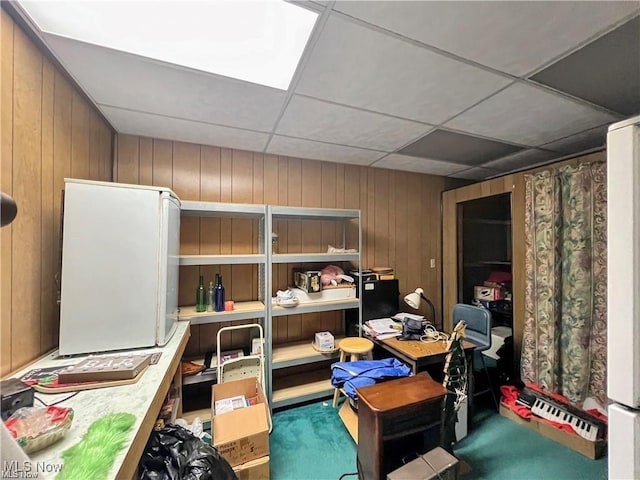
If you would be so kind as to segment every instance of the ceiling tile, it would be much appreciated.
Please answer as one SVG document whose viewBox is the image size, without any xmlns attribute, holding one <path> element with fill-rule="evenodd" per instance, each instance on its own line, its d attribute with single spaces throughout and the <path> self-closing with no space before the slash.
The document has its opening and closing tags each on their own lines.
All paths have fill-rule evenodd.
<svg viewBox="0 0 640 480">
<path fill-rule="evenodd" d="M 296 95 L 291 99 L 277 128 L 276 133 L 295 137 L 351 146 L 361 147 L 389 152 L 402 146 L 429 131 L 432 126 L 329 103 Z"/>
<path fill-rule="evenodd" d="M 397 154 L 390 154 L 377 162 L 370 166 L 381 168 L 408 171 L 419 173 L 429 174 L 443 176 L 448 176 L 454 173 L 459 172 L 468 168 L 467 166 L 436 160 L 415 157 Z"/>
<path fill-rule="evenodd" d="M 65 67 L 96 103 L 140 111 L 205 122 L 271 132 L 282 107 L 286 92 L 258 85 L 186 69 L 128 54 L 51 35 L 45 35 L 46 41 L 50 44 Z"/>
<path fill-rule="evenodd" d="M 334 9 L 405 36 L 488 66 L 517 76 L 521 76 L 542 66 L 552 59 L 570 50 L 638 10 L 638 3 L 629 1 L 544 1 L 510 2 L 467 1 L 455 2 L 417 1 L 340 1 L 335 4 Z"/>
<path fill-rule="evenodd" d="M 536 74 L 531 79 L 541 83 L 625 115 L 640 113 L 640 15 L 621 26 Z"/>
<path fill-rule="evenodd" d="M 263 151 L 269 137 L 269 134 L 214 125 L 139 112 L 99 105 L 100 109 L 112 126 L 120 133 L 145 136 L 163 139 L 256 151 Z"/>
<path fill-rule="evenodd" d="M 274 135 L 269 144 L 266 150 L 267 153 L 302 158 L 357 165 L 368 166 L 378 159 L 385 155 L 385 153 L 346 146 L 336 145 L 308 140 L 287 137 Z"/>
<path fill-rule="evenodd" d="M 455 178 L 473 180 L 482 180 L 499 175 L 501 172 L 498 170 L 494 170 L 481 167 L 474 167 L 463 171 L 452 174 L 451 177 Z"/>
<path fill-rule="evenodd" d="M 483 167 L 492 169 L 501 170 L 505 172 L 517 170 L 532 167 L 540 163 L 544 163 L 560 156 L 559 154 L 543 150 L 535 149 L 530 149 L 519 152 L 494 160 L 483 165 Z"/>
<path fill-rule="evenodd" d="M 347 105 L 433 124 L 442 122 L 508 84 L 509 79 L 451 59 L 412 44 L 359 25 L 333 14 L 328 20 L 308 60 L 296 89 L 298 93 Z"/>
<path fill-rule="evenodd" d="M 398 153 L 411 156 L 449 161 L 469 165 L 477 165 L 498 157 L 520 150 L 520 147 L 468 135 L 437 129 L 402 149 Z"/>
<path fill-rule="evenodd" d="M 509 87 L 465 112 L 445 125 L 454 129 L 524 145 L 537 146 L 600 125 L 617 121 L 619 117 L 611 115 L 551 92 L 519 82 Z"/>
<path fill-rule="evenodd" d="M 597 127 L 566 138 L 543 145 L 542 148 L 553 151 L 565 154 L 570 154 L 600 147 L 605 147 L 606 143 L 606 137 L 609 124 L 603 126 Z"/>
</svg>

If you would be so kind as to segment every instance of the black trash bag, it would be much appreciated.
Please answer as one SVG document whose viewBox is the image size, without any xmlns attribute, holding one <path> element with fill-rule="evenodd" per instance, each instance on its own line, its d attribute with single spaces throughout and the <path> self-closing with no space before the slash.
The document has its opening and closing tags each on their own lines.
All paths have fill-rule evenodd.
<svg viewBox="0 0 640 480">
<path fill-rule="evenodd" d="M 218 452 L 215 448 L 207 444 L 187 430 L 177 425 L 168 425 L 152 432 L 146 446 L 139 464 L 138 474 L 140 479 L 145 480 L 237 480 L 237 477 L 229 464 Z"/>
</svg>

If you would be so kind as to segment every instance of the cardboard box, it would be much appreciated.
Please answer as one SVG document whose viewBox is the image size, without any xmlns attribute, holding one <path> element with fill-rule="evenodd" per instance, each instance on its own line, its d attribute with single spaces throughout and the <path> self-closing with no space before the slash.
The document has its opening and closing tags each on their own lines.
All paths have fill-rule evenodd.
<svg viewBox="0 0 640 480">
<path fill-rule="evenodd" d="M 259 458 L 233 468 L 238 480 L 268 480 L 270 475 L 269 456 Z"/>
<path fill-rule="evenodd" d="M 497 287 L 479 286 L 474 286 L 474 299 L 481 300 L 494 301 L 503 299 L 502 289 Z"/>
<path fill-rule="evenodd" d="M 411 480 L 420 479 L 429 480 L 433 479 L 444 480 L 456 480 L 458 476 L 459 462 L 457 458 L 449 453 L 441 447 L 437 447 L 395 470 L 387 475 L 387 480 Z"/>
<path fill-rule="evenodd" d="M 213 444 L 232 467 L 269 455 L 269 436 L 268 411 L 269 407 L 261 386 L 255 377 L 218 384 L 212 386 L 212 428 Z M 251 405 L 247 407 L 218 415 L 215 415 L 213 408 L 217 400 L 234 397 L 244 395 Z"/>
<path fill-rule="evenodd" d="M 533 417 L 526 419 L 519 416 L 508 407 L 501 403 L 500 406 L 500 414 L 505 417 L 517 423 L 573 450 L 591 459 L 597 459 L 603 456 L 606 449 L 607 444 L 606 440 L 602 440 L 590 441 L 576 434 L 569 433 L 563 430 L 541 421 L 537 418 Z"/>
<path fill-rule="evenodd" d="M 319 332 L 315 333 L 315 343 L 316 347 L 320 350 L 333 350 L 335 346 L 334 339 L 333 335 L 329 332 L 325 331 L 326 332 Z"/>
<path fill-rule="evenodd" d="M 321 276 L 320 271 L 294 271 L 294 283 L 296 287 L 308 293 L 313 293 L 320 292 L 322 289 Z"/>
<path fill-rule="evenodd" d="M 487 350 L 480 353 L 495 360 L 499 359 L 497 352 L 502 346 L 507 338 L 512 335 L 512 330 L 510 327 L 502 326 L 492 327 L 491 332 L 492 342 L 491 347 Z"/>
</svg>

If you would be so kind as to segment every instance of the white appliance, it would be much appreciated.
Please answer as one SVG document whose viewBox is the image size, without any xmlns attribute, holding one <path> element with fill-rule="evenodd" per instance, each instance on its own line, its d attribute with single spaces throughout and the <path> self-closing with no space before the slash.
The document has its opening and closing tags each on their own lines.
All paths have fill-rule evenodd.
<svg viewBox="0 0 640 480">
<path fill-rule="evenodd" d="M 61 355 L 98 352 L 163 345 L 171 338 L 177 326 L 180 218 L 180 200 L 171 190 L 164 188 L 70 179 L 65 179 L 63 230 L 62 273 L 59 351 Z"/>
<path fill-rule="evenodd" d="M 610 126 L 607 137 L 607 187 L 608 217 L 607 221 L 608 289 L 607 373 L 608 379 L 608 396 L 611 402 L 608 408 L 608 473 L 610 479 L 640 479 L 640 116 Z"/>
</svg>

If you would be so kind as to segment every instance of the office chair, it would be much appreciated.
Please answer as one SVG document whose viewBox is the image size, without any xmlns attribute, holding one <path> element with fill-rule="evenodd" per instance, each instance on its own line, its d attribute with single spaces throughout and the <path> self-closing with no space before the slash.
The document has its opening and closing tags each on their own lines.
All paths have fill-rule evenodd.
<svg viewBox="0 0 640 480">
<path fill-rule="evenodd" d="M 491 348 L 492 341 L 491 332 L 492 317 L 490 311 L 484 308 L 474 306 L 465 304 L 456 304 L 453 309 L 453 325 L 455 326 L 460 321 L 464 321 L 466 325 L 465 339 L 476 346 L 474 353 L 478 351 L 483 370 L 487 376 L 488 389 L 480 391 L 474 391 L 474 397 L 490 391 L 497 411 L 499 406 L 484 359 L 482 352 Z"/>
</svg>

